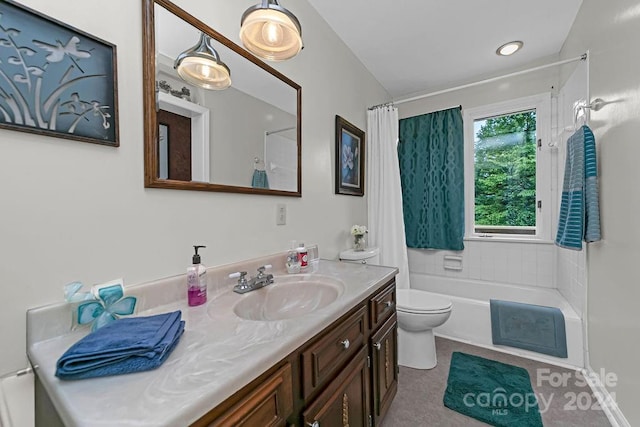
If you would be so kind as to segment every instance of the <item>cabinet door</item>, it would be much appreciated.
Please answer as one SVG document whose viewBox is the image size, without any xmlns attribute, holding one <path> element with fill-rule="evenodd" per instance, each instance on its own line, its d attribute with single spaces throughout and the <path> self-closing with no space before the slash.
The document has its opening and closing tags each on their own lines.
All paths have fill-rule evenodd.
<svg viewBox="0 0 640 427">
<path fill-rule="evenodd" d="M 372 366 L 374 417 L 375 426 L 379 425 L 381 419 L 388 409 L 397 391 L 398 379 L 397 350 L 397 316 L 395 313 L 387 321 L 371 338 Z"/>
<path fill-rule="evenodd" d="M 366 427 L 370 425 L 369 393 L 369 370 L 367 366 L 367 347 L 365 346 L 352 360 L 338 376 L 308 407 L 303 414 L 305 426 L 322 427 Z"/>
</svg>

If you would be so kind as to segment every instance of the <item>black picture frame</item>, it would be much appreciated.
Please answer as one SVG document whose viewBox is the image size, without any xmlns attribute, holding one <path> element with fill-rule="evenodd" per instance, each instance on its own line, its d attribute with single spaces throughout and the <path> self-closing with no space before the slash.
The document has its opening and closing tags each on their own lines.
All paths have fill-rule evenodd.
<svg viewBox="0 0 640 427">
<path fill-rule="evenodd" d="M 335 120 L 335 193 L 339 194 L 357 196 L 364 196 L 365 164 L 365 132 L 338 115 L 336 115 Z"/>
<path fill-rule="evenodd" d="M 2 0 L 0 4 L 0 128 L 26 132 L 111 146 L 119 147 L 116 46 L 10 0 Z"/>
</svg>

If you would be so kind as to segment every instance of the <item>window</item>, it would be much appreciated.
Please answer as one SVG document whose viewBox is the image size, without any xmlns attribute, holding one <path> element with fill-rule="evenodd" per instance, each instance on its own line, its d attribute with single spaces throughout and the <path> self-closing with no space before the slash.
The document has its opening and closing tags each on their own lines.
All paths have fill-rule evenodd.
<svg viewBox="0 0 640 427">
<path fill-rule="evenodd" d="M 549 222 L 550 202 L 550 149 L 546 143 L 550 130 L 550 96 L 546 94 L 473 109 L 465 110 L 465 180 L 467 231 L 467 237 L 496 237 L 550 240 Z"/>
</svg>

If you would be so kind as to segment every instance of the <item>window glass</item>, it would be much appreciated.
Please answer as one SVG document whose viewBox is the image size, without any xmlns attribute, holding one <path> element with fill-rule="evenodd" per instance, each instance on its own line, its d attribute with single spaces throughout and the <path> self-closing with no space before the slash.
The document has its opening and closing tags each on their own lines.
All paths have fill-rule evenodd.
<svg viewBox="0 0 640 427">
<path fill-rule="evenodd" d="M 532 109 L 498 116 L 474 120 L 474 135 L 475 209 L 474 228 L 476 233 L 536 235 L 536 156 L 537 152 L 536 117 L 536 110 Z"/>
</svg>

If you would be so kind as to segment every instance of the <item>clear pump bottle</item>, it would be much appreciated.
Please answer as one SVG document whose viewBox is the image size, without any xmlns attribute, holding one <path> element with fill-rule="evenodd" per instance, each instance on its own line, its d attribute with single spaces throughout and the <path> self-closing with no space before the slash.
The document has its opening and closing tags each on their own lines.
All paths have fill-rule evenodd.
<svg viewBox="0 0 640 427">
<path fill-rule="evenodd" d="M 206 248 L 206 246 L 198 245 L 194 245 L 195 253 L 192 258 L 192 265 L 188 267 L 187 272 L 188 302 L 188 306 L 198 306 L 207 302 L 207 292 L 206 269 L 201 263 L 201 258 L 197 250 L 201 248 Z"/>
<path fill-rule="evenodd" d="M 299 259 L 295 241 L 291 241 L 290 248 L 287 255 L 286 266 L 287 272 L 291 274 L 300 273 L 301 268 L 301 264 Z"/>
</svg>

